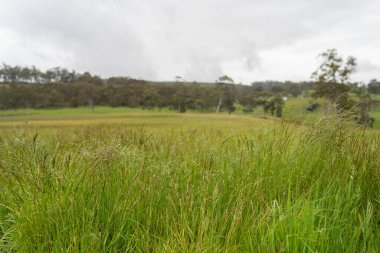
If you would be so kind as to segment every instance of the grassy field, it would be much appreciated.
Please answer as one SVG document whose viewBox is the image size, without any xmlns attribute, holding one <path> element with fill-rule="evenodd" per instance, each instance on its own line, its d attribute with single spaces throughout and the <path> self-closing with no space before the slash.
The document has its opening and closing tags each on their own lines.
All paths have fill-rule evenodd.
<svg viewBox="0 0 380 253">
<path fill-rule="evenodd" d="M 356 128 L 349 123 L 335 119 L 314 120 L 312 124 L 290 123 L 277 119 L 255 117 L 251 115 L 201 114 L 180 114 L 167 111 L 150 111 L 103 108 L 91 112 L 87 109 L 37 110 L 7 111 L 0 114 L 0 252 L 380 252 L 380 131 Z"/>
<path fill-rule="evenodd" d="M 380 129 L 380 110 L 378 111 L 372 112 L 371 114 L 376 120 L 374 124 L 374 129 Z"/>
</svg>

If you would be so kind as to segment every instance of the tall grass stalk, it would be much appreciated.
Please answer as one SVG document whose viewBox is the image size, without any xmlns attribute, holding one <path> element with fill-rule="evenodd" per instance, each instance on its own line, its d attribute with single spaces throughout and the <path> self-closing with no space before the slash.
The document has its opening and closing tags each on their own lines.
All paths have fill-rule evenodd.
<svg viewBox="0 0 380 253">
<path fill-rule="evenodd" d="M 337 120 L 326 120 L 312 126 L 296 126 L 279 123 L 260 131 L 254 129 L 241 135 L 231 135 L 226 131 L 214 128 L 205 128 L 151 132 L 149 128 L 103 127 L 77 127 L 73 130 L 28 128 L 3 131 L 0 136 L 0 252 L 380 252 L 380 140 L 378 134 L 354 129 Z"/>
</svg>

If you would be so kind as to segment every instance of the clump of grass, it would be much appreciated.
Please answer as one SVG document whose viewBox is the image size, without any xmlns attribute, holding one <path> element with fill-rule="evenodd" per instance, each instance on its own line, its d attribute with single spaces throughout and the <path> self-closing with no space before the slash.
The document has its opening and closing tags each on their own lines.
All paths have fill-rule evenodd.
<svg viewBox="0 0 380 253">
<path fill-rule="evenodd" d="M 211 127 L 157 132 L 144 127 L 132 128 L 104 126 L 100 127 L 77 127 L 73 129 L 54 129 L 22 128 L 4 131 L 0 136 L 0 251 L 11 252 L 199 252 L 378 252 L 380 248 L 380 207 L 378 194 L 380 190 L 380 139 L 377 133 L 354 129 L 337 120 L 326 120 L 311 126 L 299 126 L 277 123 L 265 129 L 253 129 L 238 135 L 231 135 L 230 131 Z"/>
</svg>

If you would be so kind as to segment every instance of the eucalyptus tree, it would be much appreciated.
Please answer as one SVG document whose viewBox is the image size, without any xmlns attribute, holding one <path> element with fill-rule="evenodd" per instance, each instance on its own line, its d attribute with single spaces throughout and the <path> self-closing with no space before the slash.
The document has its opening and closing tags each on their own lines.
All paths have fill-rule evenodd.
<svg viewBox="0 0 380 253">
<path fill-rule="evenodd" d="M 187 111 L 188 97 L 188 87 L 185 86 L 184 82 L 185 80 L 180 76 L 176 76 L 175 79 L 175 83 L 174 90 L 175 90 L 172 101 L 173 101 L 174 105 L 174 107 L 176 110 L 177 108 L 180 113 L 184 113 Z"/>
<path fill-rule="evenodd" d="M 350 56 L 345 60 L 338 53 L 336 49 L 329 49 L 318 56 L 321 58 L 321 63 L 317 70 L 312 74 L 312 78 L 315 82 L 315 91 L 314 96 L 326 98 L 327 101 L 326 106 L 326 114 L 330 113 L 331 109 L 330 110 L 332 104 L 335 112 L 339 111 L 346 106 L 346 102 L 348 101 L 348 93 L 350 90 L 350 78 L 353 73 L 355 73 L 357 65 L 356 58 Z"/>
<path fill-rule="evenodd" d="M 234 80 L 230 77 L 226 75 L 222 75 L 224 76 L 219 77 L 216 82 L 216 91 L 218 94 L 218 101 L 216 109 L 216 113 L 219 113 L 220 109 L 224 104 L 227 108 L 229 113 L 231 113 L 235 110 L 234 103 L 235 98 L 234 93 Z"/>
</svg>

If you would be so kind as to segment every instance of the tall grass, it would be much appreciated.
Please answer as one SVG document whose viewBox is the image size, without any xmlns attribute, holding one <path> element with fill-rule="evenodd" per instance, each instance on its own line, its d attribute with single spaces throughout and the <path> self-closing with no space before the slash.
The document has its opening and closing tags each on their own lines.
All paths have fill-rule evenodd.
<svg viewBox="0 0 380 253">
<path fill-rule="evenodd" d="M 255 129 L 240 135 L 231 135 L 228 131 L 210 127 L 153 132 L 148 128 L 134 128 L 103 126 L 77 127 L 73 129 L 55 129 L 21 128 L 3 131 L 0 135 L 0 252 L 380 252 L 380 139 L 377 133 L 354 130 L 341 121 L 320 121 L 314 126 L 297 126 L 278 123 L 259 131 Z"/>
</svg>

